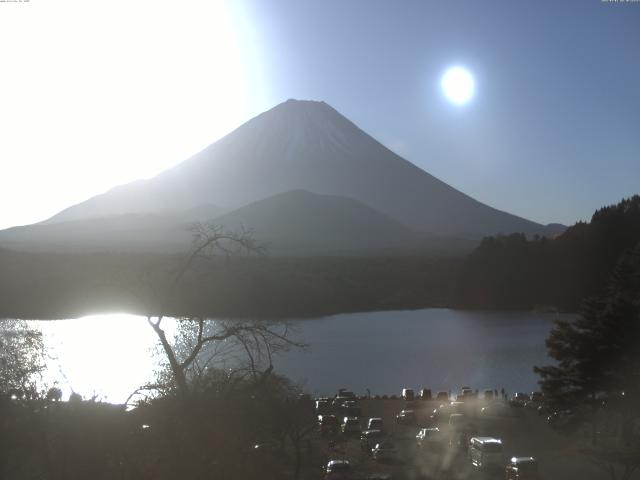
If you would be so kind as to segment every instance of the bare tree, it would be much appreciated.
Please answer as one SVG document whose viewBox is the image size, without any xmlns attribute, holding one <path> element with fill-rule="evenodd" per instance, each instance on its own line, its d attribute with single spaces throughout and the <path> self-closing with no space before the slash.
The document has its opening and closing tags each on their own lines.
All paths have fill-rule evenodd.
<svg viewBox="0 0 640 480">
<path fill-rule="evenodd" d="M 179 319 L 179 335 L 175 338 L 168 338 L 162 323 L 182 283 L 188 275 L 203 279 L 211 268 L 210 260 L 219 256 L 228 257 L 246 254 L 261 254 L 264 250 L 254 239 L 252 232 L 242 228 L 237 231 L 227 231 L 218 225 L 197 223 L 192 228 L 194 238 L 192 250 L 175 270 L 172 279 L 162 294 L 152 302 L 160 307 L 151 306 L 147 319 L 158 338 L 165 354 L 178 397 L 184 401 L 191 393 L 192 387 L 212 365 L 214 360 L 223 357 L 227 360 L 235 358 L 233 374 L 240 378 L 250 377 L 256 382 L 273 371 L 273 356 L 292 347 L 304 346 L 290 337 L 290 325 L 285 322 L 275 322 L 236 320 L 219 321 L 208 319 L 203 315 L 183 317 Z M 244 358 L 240 361 L 240 352 Z"/>
</svg>

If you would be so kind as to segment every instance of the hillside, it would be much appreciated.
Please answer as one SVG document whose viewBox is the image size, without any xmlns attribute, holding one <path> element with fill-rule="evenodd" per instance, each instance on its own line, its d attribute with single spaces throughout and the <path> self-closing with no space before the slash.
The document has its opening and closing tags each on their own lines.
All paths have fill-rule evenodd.
<svg viewBox="0 0 640 480">
<path fill-rule="evenodd" d="M 624 253 L 640 245 L 640 196 L 636 195 L 617 204 L 602 208 L 594 213 L 589 223 L 578 223 L 553 240 L 544 238 L 530 240 L 519 234 L 485 238 L 480 245 L 465 261 L 458 276 L 454 299 L 456 306 L 466 308 L 532 308 L 537 305 L 555 306 L 561 309 L 576 311 L 585 298 L 601 294 L 617 262 Z"/>
<path fill-rule="evenodd" d="M 307 254 L 375 254 L 395 252 L 440 251 L 448 250 L 458 252 L 469 251 L 475 246 L 475 242 L 462 239 L 436 238 L 406 227 L 397 221 L 351 198 L 329 195 L 320 195 L 299 190 L 279 194 L 253 203 L 216 218 L 214 222 L 232 230 L 242 227 L 255 231 L 256 238 L 267 246 L 269 253 L 286 255 Z"/>
<path fill-rule="evenodd" d="M 0 232 L 0 246 L 16 250 L 43 251 L 183 251 L 191 246 L 192 236 L 189 229 L 194 222 L 207 221 L 220 215 L 224 210 L 214 205 L 207 204 L 180 211 L 175 211 L 162 214 L 158 213 L 132 213 L 53 223 L 43 223 L 7 229 Z"/>
</svg>

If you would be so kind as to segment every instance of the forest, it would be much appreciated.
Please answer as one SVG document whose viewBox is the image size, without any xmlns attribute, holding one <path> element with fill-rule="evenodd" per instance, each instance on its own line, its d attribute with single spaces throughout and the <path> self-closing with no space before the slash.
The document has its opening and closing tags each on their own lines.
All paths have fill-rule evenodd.
<svg viewBox="0 0 640 480">
<path fill-rule="evenodd" d="M 175 316 L 199 315 L 233 318 L 284 318 L 320 316 L 346 312 L 420 308 L 449 305 L 451 288 L 460 260 L 452 257 L 438 258 L 421 256 L 288 258 L 250 255 L 229 257 L 223 256 L 199 261 L 198 273 L 182 282 L 167 309 L 168 313 Z M 185 256 L 177 255 L 112 253 L 31 253 L 0 250 L 0 317 L 31 319 L 73 318 L 100 312 L 126 312 L 146 314 L 158 294 L 173 277 L 176 269 Z"/>
<path fill-rule="evenodd" d="M 563 311 L 578 312 L 582 299 L 599 294 L 620 256 L 640 243 L 640 195 L 595 211 L 589 223 L 579 222 L 555 238 L 538 237 L 528 238 L 523 234 L 502 235 L 484 238 L 478 247 L 466 257 L 402 254 L 369 257 L 329 256 L 305 257 L 279 257 L 262 254 L 224 255 L 199 260 L 198 273 L 182 282 L 166 311 L 172 316 L 196 315 L 232 318 L 287 318 L 310 317 L 361 311 L 447 307 L 467 309 L 515 309 L 556 308 Z M 0 317 L 34 319 L 70 318 L 100 312 L 126 311 L 145 315 L 185 257 L 177 254 L 107 252 L 97 253 L 66 253 L 22 252 L 0 249 Z"/>
<path fill-rule="evenodd" d="M 569 228 L 561 235 L 553 239 L 537 237 L 530 239 L 521 234 L 489 237 L 485 238 L 477 249 L 465 259 L 457 276 L 453 296 L 453 304 L 458 308 L 481 309 L 525 309 L 553 307 L 566 311 L 577 311 L 583 299 L 601 293 L 615 266 L 623 254 L 632 249 L 640 242 L 640 196 L 636 195 L 616 204 L 599 209 L 593 215 L 589 223 L 580 222 Z"/>
</svg>

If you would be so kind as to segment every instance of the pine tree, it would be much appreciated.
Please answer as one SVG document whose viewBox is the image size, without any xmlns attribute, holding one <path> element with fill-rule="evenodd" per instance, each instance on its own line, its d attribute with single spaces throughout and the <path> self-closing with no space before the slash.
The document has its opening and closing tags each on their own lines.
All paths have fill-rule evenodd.
<svg viewBox="0 0 640 480">
<path fill-rule="evenodd" d="M 569 409 L 583 421 L 591 425 L 591 444 L 583 448 L 583 452 L 610 474 L 612 478 L 630 478 L 640 464 L 640 243 L 634 250 L 623 254 L 616 267 L 603 296 L 589 299 L 584 303 L 579 316 L 574 321 L 558 321 L 547 340 L 549 355 L 559 362 L 554 366 L 535 367 L 535 371 L 541 376 L 540 385 L 549 402 L 558 408 Z"/>
</svg>

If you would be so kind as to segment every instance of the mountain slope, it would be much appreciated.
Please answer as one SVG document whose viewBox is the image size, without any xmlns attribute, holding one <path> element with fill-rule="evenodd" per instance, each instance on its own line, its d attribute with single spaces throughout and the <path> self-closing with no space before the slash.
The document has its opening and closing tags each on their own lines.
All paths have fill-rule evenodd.
<svg viewBox="0 0 640 480">
<path fill-rule="evenodd" d="M 219 209 L 209 206 L 166 214 L 127 214 L 18 227 L 0 232 L 0 245 L 19 250 L 90 251 L 185 251 L 191 246 L 192 236 L 189 228 L 195 221 L 208 222 L 223 226 L 228 230 L 251 229 L 257 241 L 265 246 L 268 254 L 277 256 L 306 255 L 351 255 L 422 252 L 443 253 L 470 251 L 477 245 L 469 240 L 434 237 L 414 230 L 383 214 L 351 198 L 316 194 L 298 190 L 275 195 L 214 218 L 211 213 Z"/>
<path fill-rule="evenodd" d="M 168 213 L 130 213 L 51 223 L 44 223 L 10 228 L 0 232 L 0 245 L 16 250 L 44 250 L 63 251 L 86 250 L 145 251 L 183 250 L 190 245 L 192 238 L 189 228 L 194 222 L 206 222 L 222 214 L 225 210 L 215 205 L 205 204 L 180 211 L 172 211 Z"/>
<path fill-rule="evenodd" d="M 267 244 L 269 251 L 286 254 L 309 253 L 356 253 L 378 251 L 389 249 L 416 249 L 425 244 L 425 235 L 406 227 L 395 220 L 351 198 L 316 194 L 300 190 L 275 195 L 266 199 L 252 203 L 215 219 L 215 223 L 222 225 L 231 230 L 243 227 L 253 230 L 258 240 Z"/>
<path fill-rule="evenodd" d="M 462 235 L 475 237 L 502 232 L 546 233 L 543 226 L 485 205 L 458 191 L 390 151 L 324 102 L 290 100 L 252 119 L 225 137 L 184 162 L 151 179 L 121 186 L 65 210 L 45 223 L 50 223 L 126 213 L 161 212 L 186 209 L 199 204 L 208 203 L 234 208 L 286 191 L 301 189 L 316 193 L 350 197 L 371 207 L 414 229 L 442 235 Z"/>
</svg>

